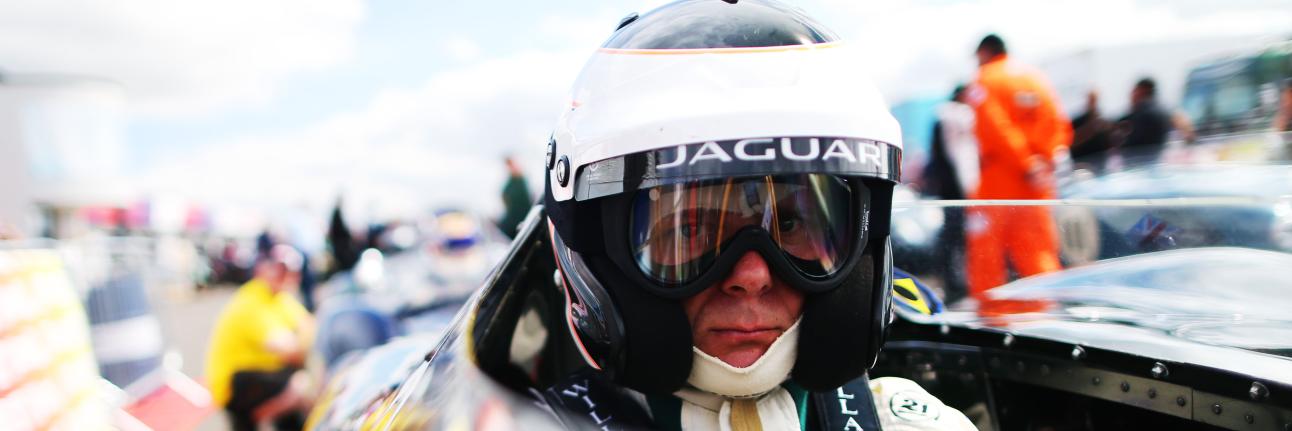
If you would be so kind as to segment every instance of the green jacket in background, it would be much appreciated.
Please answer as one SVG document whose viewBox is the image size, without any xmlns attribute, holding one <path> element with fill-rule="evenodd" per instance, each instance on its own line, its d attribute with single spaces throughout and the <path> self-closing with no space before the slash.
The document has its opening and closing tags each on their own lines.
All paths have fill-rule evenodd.
<svg viewBox="0 0 1292 431">
<path fill-rule="evenodd" d="M 504 206 L 504 213 L 499 222 L 500 229 L 510 238 L 514 238 L 517 232 L 518 225 L 523 221 L 533 203 L 528 186 L 523 176 L 511 176 L 503 187 L 502 194 Z"/>
</svg>

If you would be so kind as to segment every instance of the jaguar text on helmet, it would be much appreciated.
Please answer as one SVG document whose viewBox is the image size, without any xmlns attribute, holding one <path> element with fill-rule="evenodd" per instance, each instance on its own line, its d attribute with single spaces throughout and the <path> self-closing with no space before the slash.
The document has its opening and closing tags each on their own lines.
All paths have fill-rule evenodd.
<svg viewBox="0 0 1292 431">
<path fill-rule="evenodd" d="M 783 137 L 745 139 L 733 141 L 709 141 L 698 144 L 681 145 L 662 152 L 655 169 L 662 170 L 705 163 L 727 163 L 735 161 L 758 162 L 779 160 L 808 162 L 817 161 L 828 162 L 834 160 L 851 164 L 866 165 L 876 172 L 889 173 L 888 149 L 883 144 L 875 141 L 839 138 L 797 138 Z M 662 153 L 673 153 L 670 157 Z"/>
</svg>

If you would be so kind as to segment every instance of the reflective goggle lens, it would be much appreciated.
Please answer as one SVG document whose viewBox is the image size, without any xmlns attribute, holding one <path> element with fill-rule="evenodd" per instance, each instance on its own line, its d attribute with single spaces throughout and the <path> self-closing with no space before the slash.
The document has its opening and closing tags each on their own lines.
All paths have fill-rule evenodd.
<svg viewBox="0 0 1292 431">
<path fill-rule="evenodd" d="M 784 175 L 696 181 L 665 185 L 638 191 L 632 202 L 629 224 L 631 231 L 630 242 L 636 263 L 641 270 L 655 280 L 671 284 L 679 284 L 694 280 L 711 267 L 726 245 L 739 233 L 749 229 L 762 230 L 797 269 L 808 276 L 821 277 L 834 275 L 846 259 L 856 239 L 859 223 L 853 213 L 851 184 L 841 177 L 823 174 Z"/>
</svg>

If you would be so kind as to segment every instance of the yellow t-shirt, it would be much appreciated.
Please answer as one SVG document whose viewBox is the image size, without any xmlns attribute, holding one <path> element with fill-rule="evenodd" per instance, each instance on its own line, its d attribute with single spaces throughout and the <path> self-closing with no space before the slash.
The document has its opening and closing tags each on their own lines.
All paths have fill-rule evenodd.
<svg viewBox="0 0 1292 431">
<path fill-rule="evenodd" d="M 214 401 L 218 405 L 226 405 L 231 395 L 231 381 L 234 373 L 242 371 L 274 371 L 282 368 L 286 365 L 266 347 L 270 334 L 286 330 L 296 334 L 301 323 L 309 314 L 288 292 L 274 294 L 268 284 L 258 279 L 253 279 L 240 288 L 221 312 L 215 325 L 208 350 L 206 366 L 206 379 Z"/>
</svg>

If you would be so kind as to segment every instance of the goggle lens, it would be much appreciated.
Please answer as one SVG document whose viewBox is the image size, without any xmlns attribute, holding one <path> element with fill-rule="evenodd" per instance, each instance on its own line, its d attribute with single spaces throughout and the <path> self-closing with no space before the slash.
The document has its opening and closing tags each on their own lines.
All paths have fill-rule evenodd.
<svg viewBox="0 0 1292 431">
<path fill-rule="evenodd" d="M 653 279 L 668 284 L 681 284 L 694 280 L 711 267 L 723 250 L 737 234 L 752 229 L 764 232 L 799 271 L 810 277 L 829 277 L 838 271 L 852 250 L 861 223 L 854 213 L 853 184 L 838 176 L 823 174 L 796 174 L 694 181 L 658 186 L 638 191 L 633 199 L 629 220 L 631 249 L 639 269 Z"/>
</svg>

